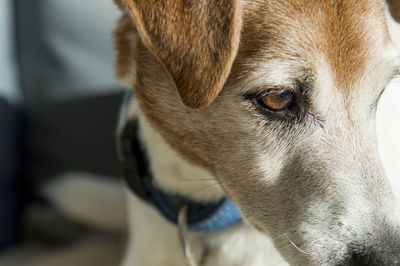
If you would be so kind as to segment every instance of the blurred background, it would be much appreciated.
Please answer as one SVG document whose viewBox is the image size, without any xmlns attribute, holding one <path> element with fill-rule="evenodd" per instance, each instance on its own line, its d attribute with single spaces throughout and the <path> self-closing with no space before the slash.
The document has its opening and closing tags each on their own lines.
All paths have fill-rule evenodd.
<svg viewBox="0 0 400 266">
<path fill-rule="evenodd" d="M 124 246 L 125 227 L 124 192 L 119 177 L 119 169 L 115 148 L 115 131 L 119 107 L 125 90 L 114 77 L 114 56 L 112 32 L 116 25 L 119 13 L 112 0 L 0 0 L 0 266 L 109 266 L 118 265 Z M 400 80 L 383 95 L 380 106 L 386 115 L 378 115 L 378 135 L 382 140 L 380 148 L 389 176 L 399 176 L 400 141 L 392 142 L 400 135 L 400 107 L 398 103 Z M 400 48 L 400 24 L 393 25 L 392 37 Z M 400 192 L 400 180 L 393 183 L 396 190 Z"/>
<path fill-rule="evenodd" d="M 115 130 L 119 106 L 125 89 L 120 86 L 114 76 L 114 54 L 112 42 L 112 33 L 120 13 L 111 0 L 0 0 L 0 266 L 49 265 L 117 265 L 123 244 L 122 236 L 124 228 L 123 197 L 115 148 Z M 94 221 L 87 212 L 96 212 L 93 217 L 102 216 Z M 70 205 L 82 206 L 81 210 L 71 210 Z M 101 180 L 97 186 L 86 180 Z M 105 191 L 109 198 L 99 195 Z"/>
</svg>

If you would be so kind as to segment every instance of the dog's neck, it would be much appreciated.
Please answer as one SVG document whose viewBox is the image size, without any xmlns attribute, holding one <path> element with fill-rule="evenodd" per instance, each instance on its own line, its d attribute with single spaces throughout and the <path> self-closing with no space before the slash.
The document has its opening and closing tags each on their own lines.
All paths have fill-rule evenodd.
<svg viewBox="0 0 400 266">
<path fill-rule="evenodd" d="M 143 144 L 149 157 L 150 167 L 154 181 L 154 185 L 167 192 L 184 196 L 195 201 L 206 203 L 215 202 L 221 199 L 225 194 L 214 176 L 206 170 L 190 163 L 174 150 L 154 128 L 150 124 L 144 115 L 138 110 L 136 102 L 132 102 L 131 116 L 137 116 L 139 123 L 139 137 Z"/>
</svg>

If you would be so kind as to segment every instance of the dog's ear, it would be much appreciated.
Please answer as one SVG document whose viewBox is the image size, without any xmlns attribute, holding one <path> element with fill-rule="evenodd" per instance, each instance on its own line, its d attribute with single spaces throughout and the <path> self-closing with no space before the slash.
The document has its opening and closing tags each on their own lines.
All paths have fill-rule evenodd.
<svg viewBox="0 0 400 266">
<path fill-rule="evenodd" d="M 163 63 L 173 80 L 184 104 L 192 108 L 198 109 L 206 107 L 213 102 L 220 92 L 229 74 L 238 49 L 239 43 L 241 23 L 241 9 L 240 0 L 116 0 L 133 18 L 137 29 L 144 43 Z"/>
<path fill-rule="evenodd" d="M 388 0 L 389 9 L 393 18 L 398 22 L 400 23 L 400 0 Z"/>
<path fill-rule="evenodd" d="M 113 0 L 117 7 L 121 9 L 122 11 L 123 9 L 123 5 L 121 1 L 122 0 Z"/>
</svg>

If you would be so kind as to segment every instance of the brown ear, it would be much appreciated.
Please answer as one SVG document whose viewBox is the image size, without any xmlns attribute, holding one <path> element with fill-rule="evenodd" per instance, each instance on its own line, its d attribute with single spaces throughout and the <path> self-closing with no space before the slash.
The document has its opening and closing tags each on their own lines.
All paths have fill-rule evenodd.
<svg viewBox="0 0 400 266">
<path fill-rule="evenodd" d="M 400 23 L 400 0 L 388 0 L 389 8 L 390 11 L 392 16 L 396 21 Z"/>
<path fill-rule="evenodd" d="M 171 76 L 184 103 L 191 108 L 203 108 L 212 103 L 221 90 L 229 74 L 238 49 L 241 23 L 241 13 L 240 0 L 123 0 L 124 8 L 132 15 L 141 38 L 146 45 L 163 63 Z"/>
<path fill-rule="evenodd" d="M 116 7 L 122 8 L 122 4 L 121 4 L 120 0 L 114 0 L 114 3 L 118 6 Z"/>
</svg>

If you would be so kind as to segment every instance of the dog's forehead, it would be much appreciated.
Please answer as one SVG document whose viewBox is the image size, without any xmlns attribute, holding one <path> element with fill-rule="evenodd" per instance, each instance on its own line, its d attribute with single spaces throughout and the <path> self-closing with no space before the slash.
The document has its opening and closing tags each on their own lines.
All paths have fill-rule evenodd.
<svg viewBox="0 0 400 266">
<path fill-rule="evenodd" d="M 377 0 L 273 0 L 269 1 L 247 1 L 245 5 L 241 45 L 237 59 L 246 66 L 248 71 L 254 71 L 262 62 L 271 61 L 291 62 L 300 69 L 311 69 L 317 74 L 325 64 L 332 74 L 332 82 L 334 86 L 342 91 L 347 92 L 368 75 L 367 73 L 380 68 L 384 68 L 389 56 L 384 55 L 390 46 L 390 40 L 386 25 L 385 10 L 383 1 Z"/>
</svg>

